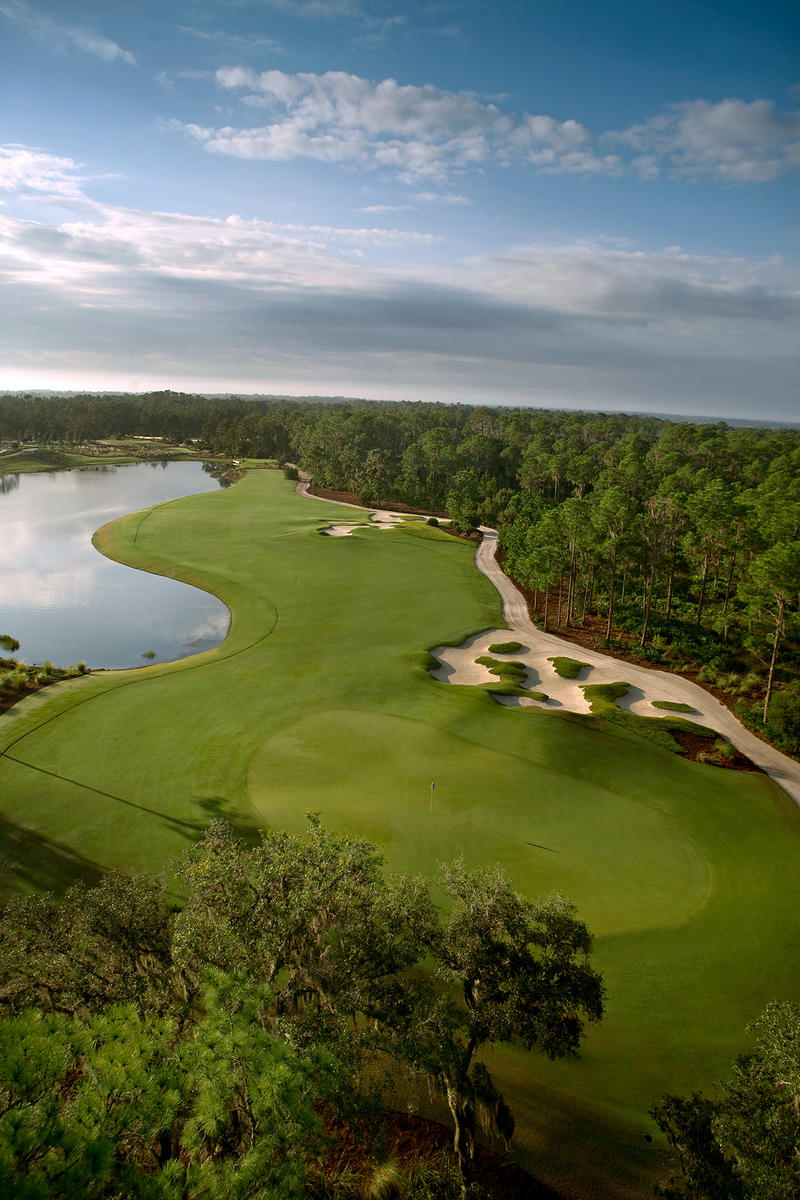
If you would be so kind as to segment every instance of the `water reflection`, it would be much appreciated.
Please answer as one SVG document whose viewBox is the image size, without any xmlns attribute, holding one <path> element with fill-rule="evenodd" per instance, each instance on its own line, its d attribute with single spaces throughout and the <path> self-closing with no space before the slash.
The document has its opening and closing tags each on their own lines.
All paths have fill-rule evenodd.
<svg viewBox="0 0 800 1200">
<path fill-rule="evenodd" d="M 95 529 L 118 516 L 173 498 L 218 489 L 220 483 L 203 471 L 202 464 L 158 462 L 120 467 L 103 465 L 79 471 L 0 477 L 0 632 L 11 634 L 21 642 L 19 656 L 29 662 L 52 661 L 62 666 L 85 660 L 91 667 L 130 667 L 150 660 L 167 662 L 219 644 L 227 632 L 229 613 L 217 598 L 173 580 L 137 571 L 102 557 L 90 543 Z"/>
</svg>

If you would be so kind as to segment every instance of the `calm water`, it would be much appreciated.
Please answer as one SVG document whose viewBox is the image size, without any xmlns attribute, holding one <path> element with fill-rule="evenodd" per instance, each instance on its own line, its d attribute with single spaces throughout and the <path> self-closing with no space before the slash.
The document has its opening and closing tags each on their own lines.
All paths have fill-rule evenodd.
<svg viewBox="0 0 800 1200">
<path fill-rule="evenodd" d="M 104 558 L 91 544 L 92 533 L 108 521 L 156 503 L 219 488 L 220 483 L 203 470 L 201 462 L 160 464 L 145 463 L 48 474 L 0 476 L 0 633 L 13 635 L 20 643 L 18 657 L 32 664 L 49 660 L 60 667 L 83 661 L 93 668 L 130 667 L 185 657 L 218 644 L 227 634 L 229 611 L 216 597 L 182 583 L 129 568 Z"/>
</svg>

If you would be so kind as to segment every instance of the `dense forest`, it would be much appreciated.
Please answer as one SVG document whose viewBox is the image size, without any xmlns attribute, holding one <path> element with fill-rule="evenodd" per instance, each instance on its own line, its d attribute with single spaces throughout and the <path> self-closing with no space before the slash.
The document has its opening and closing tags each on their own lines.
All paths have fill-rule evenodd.
<svg viewBox="0 0 800 1200">
<path fill-rule="evenodd" d="M 743 719 L 789 753 L 800 754 L 800 663 L 798 659 L 798 603 L 800 596 L 800 431 L 676 423 L 652 417 L 433 404 L 209 397 L 165 392 L 140 395 L 3 396 L 0 400 L 0 439 L 8 445 L 77 446 L 91 441 L 145 435 L 221 456 L 297 462 L 319 488 L 348 492 L 365 505 L 400 504 L 450 517 L 457 532 L 468 533 L 484 522 L 498 528 L 507 571 L 526 590 L 541 625 L 621 654 L 689 673 L 721 691 Z"/>
</svg>

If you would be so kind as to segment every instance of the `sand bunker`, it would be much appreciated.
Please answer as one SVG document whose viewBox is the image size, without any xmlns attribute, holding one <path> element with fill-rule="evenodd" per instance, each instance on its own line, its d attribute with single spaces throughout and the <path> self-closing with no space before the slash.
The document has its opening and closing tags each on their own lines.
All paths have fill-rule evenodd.
<svg viewBox="0 0 800 1200">
<path fill-rule="evenodd" d="M 374 510 L 369 513 L 368 521 L 351 524 L 339 524 L 329 526 L 321 530 L 324 535 L 334 537 L 350 536 L 357 529 L 365 529 L 376 528 L 382 530 L 391 529 L 408 520 L 408 514 L 403 514 L 382 510 Z"/>
<path fill-rule="evenodd" d="M 483 538 L 475 554 L 475 564 L 496 587 L 500 595 L 505 629 L 486 631 L 466 640 L 460 647 L 438 647 L 432 652 L 441 665 L 430 674 L 446 683 L 479 685 L 498 679 L 474 659 L 489 652 L 489 644 L 515 639 L 522 643 L 522 648 L 509 655 L 493 654 L 492 658 L 522 661 L 527 669 L 525 685 L 548 695 L 546 703 L 527 697 L 495 697 L 502 703 L 515 707 L 536 706 L 582 713 L 590 712 L 581 684 L 629 683 L 628 693 L 617 701 L 620 707 L 632 713 L 655 718 L 670 716 L 669 711 L 652 708 L 655 700 L 690 705 L 693 711 L 679 713 L 685 720 L 713 728 L 777 782 L 800 805 L 800 765 L 748 731 L 731 712 L 712 695 L 688 679 L 666 672 L 638 666 L 574 644 L 538 629 L 530 620 L 524 597 L 496 563 L 497 531 L 481 526 Z M 323 531 L 329 536 L 346 536 L 358 528 L 392 528 L 410 515 L 374 510 L 368 523 L 332 527 Z M 556 655 L 578 658 L 588 664 L 573 681 L 559 677 L 548 659 Z M 298 482 L 297 494 L 308 495 L 308 476 Z"/>
</svg>

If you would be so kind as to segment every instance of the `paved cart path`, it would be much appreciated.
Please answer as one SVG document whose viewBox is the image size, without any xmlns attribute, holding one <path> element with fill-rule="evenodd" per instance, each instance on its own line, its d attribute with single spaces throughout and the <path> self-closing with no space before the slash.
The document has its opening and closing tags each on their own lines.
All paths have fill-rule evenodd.
<svg viewBox="0 0 800 1200">
<path fill-rule="evenodd" d="M 628 694 L 617 701 L 620 707 L 637 714 L 652 717 L 673 715 L 653 708 L 652 701 L 668 701 L 691 706 L 694 712 L 674 714 L 716 730 L 780 785 L 795 802 L 800 805 L 800 764 L 772 747 L 747 730 L 728 708 L 698 684 L 673 673 L 639 666 L 581 646 L 537 628 L 530 619 L 525 599 L 496 561 L 497 530 L 481 527 L 482 539 L 475 553 L 475 565 L 494 585 L 500 596 L 505 629 L 488 630 L 469 638 L 459 647 L 435 647 L 432 652 L 442 665 L 433 675 L 441 680 L 457 684 L 480 684 L 494 679 L 486 667 L 474 662 L 477 657 L 488 654 L 491 643 L 515 640 L 523 644 L 521 649 L 508 655 L 493 655 L 523 662 L 529 670 L 524 686 L 547 694 L 547 702 L 539 702 L 526 698 L 498 697 L 502 702 L 588 713 L 590 709 L 581 685 L 622 681 L 631 685 Z M 571 657 L 585 664 L 576 679 L 564 679 L 557 675 L 549 658 L 557 656 Z M 351 504 L 347 506 L 371 513 L 376 523 L 414 514 L 395 514 Z M 302 471 L 296 489 L 299 495 L 308 495 L 309 479 Z"/>
</svg>

